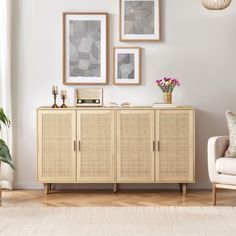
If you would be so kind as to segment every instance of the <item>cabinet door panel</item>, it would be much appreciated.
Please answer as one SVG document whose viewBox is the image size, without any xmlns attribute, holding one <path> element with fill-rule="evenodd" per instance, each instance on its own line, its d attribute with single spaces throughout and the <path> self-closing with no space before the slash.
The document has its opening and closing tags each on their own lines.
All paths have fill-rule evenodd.
<svg viewBox="0 0 236 236">
<path fill-rule="evenodd" d="M 51 111 L 47 110 L 43 111 L 41 109 L 38 113 L 38 180 L 41 182 L 75 182 L 76 178 L 76 154 L 74 150 L 74 142 L 76 139 L 76 111 Z"/>
<path fill-rule="evenodd" d="M 114 118 L 114 111 L 108 110 L 85 110 L 83 111 L 78 111 L 78 130 L 77 128 L 78 139 L 80 143 L 80 150 L 78 150 L 78 173 L 77 182 L 113 182 L 114 180 Z"/>
<path fill-rule="evenodd" d="M 117 171 L 118 182 L 154 182 L 154 153 L 153 149 L 154 131 L 154 112 L 150 110 L 119 110 L 117 116 Z"/>
<path fill-rule="evenodd" d="M 180 183 L 191 182 L 194 180 L 194 110 L 161 110 L 156 112 L 156 140 L 159 141 L 159 152 L 157 152 L 156 173 L 156 180 L 159 182 L 176 182 Z"/>
</svg>

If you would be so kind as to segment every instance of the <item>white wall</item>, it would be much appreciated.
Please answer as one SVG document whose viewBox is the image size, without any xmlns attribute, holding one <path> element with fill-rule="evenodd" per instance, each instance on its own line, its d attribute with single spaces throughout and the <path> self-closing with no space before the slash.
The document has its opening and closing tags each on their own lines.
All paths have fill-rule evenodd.
<svg viewBox="0 0 236 236">
<path fill-rule="evenodd" d="M 62 12 L 66 11 L 105 12 L 110 12 L 110 57 L 112 46 L 141 46 L 143 50 L 143 80 L 141 86 L 115 86 L 111 84 L 104 86 L 105 102 L 114 101 L 120 102 L 128 101 L 136 105 L 150 105 L 154 102 L 161 102 L 162 94 L 154 85 L 154 81 L 165 76 L 173 76 L 179 79 L 182 85 L 174 91 L 174 102 L 183 105 L 191 105 L 197 107 L 196 120 L 196 161 L 197 183 L 190 187 L 197 188 L 206 188 L 210 186 L 208 181 L 206 147 L 209 136 L 227 134 L 227 128 L 224 115 L 226 109 L 236 110 L 236 81 L 235 77 L 236 73 L 236 2 L 232 1 L 231 7 L 223 11 L 210 11 L 203 8 L 200 0 L 162 0 L 161 15 L 162 41 L 158 43 L 122 43 L 118 41 L 118 0 L 15 0 L 14 7 L 13 73 L 13 117 L 14 139 L 14 155 L 16 168 L 15 179 L 15 186 L 19 188 L 36 188 L 42 186 L 36 183 L 36 107 L 44 105 L 50 105 L 53 101 L 50 93 L 52 85 L 59 85 L 62 89 Z M 73 106 L 74 86 L 65 87 L 69 93 L 69 104 Z M 142 186 L 143 188 L 155 186 Z"/>
</svg>

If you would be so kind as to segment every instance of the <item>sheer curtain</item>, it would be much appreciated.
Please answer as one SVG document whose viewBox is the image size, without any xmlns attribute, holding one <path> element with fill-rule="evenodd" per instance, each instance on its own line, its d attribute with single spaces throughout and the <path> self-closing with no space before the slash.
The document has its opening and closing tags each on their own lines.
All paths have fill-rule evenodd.
<svg viewBox="0 0 236 236">
<path fill-rule="evenodd" d="M 4 110 L 9 119 L 11 120 L 11 24 L 12 0 L 0 0 L 0 105 Z M 12 189 L 13 172 L 9 166 L 2 163 L 1 162 L 0 180 L 1 188 Z M 1 132 L 1 136 L 7 143 L 11 152 L 12 149 L 12 133 L 11 129 L 4 129 L 4 126 Z"/>
</svg>

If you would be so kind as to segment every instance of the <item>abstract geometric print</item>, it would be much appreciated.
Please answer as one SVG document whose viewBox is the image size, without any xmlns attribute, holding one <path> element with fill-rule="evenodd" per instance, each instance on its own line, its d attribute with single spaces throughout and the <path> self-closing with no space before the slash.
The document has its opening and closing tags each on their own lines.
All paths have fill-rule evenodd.
<svg viewBox="0 0 236 236">
<path fill-rule="evenodd" d="M 118 79 L 134 79 L 135 77 L 135 55 L 132 53 L 121 53 L 123 54 L 118 54 L 118 70 L 117 75 Z"/>
<path fill-rule="evenodd" d="M 101 77 L 101 21 L 91 20 L 70 20 L 69 23 L 69 77 Z"/>
<path fill-rule="evenodd" d="M 154 1 L 125 1 L 124 20 L 124 33 L 127 34 L 154 34 L 154 18 L 155 20 L 154 13 Z"/>
</svg>

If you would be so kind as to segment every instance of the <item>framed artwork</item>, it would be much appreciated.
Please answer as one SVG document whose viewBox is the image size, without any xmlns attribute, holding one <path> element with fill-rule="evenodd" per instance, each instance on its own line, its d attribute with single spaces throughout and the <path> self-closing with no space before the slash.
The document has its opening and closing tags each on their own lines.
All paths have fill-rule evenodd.
<svg viewBox="0 0 236 236">
<path fill-rule="evenodd" d="M 113 50 L 113 83 L 116 85 L 137 85 L 141 83 L 141 48 L 135 47 L 114 47 Z"/>
<path fill-rule="evenodd" d="M 160 5 L 159 0 L 120 0 L 120 17 L 119 21 L 120 27 L 120 41 L 160 41 Z"/>
<path fill-rule="evenodd" d="M 63 15 L 63 84 L 67 85 L 94 84 L 106 84 L 108 75 L 108 13 L 89 13 L 65 12 Z"/>
</svg>

